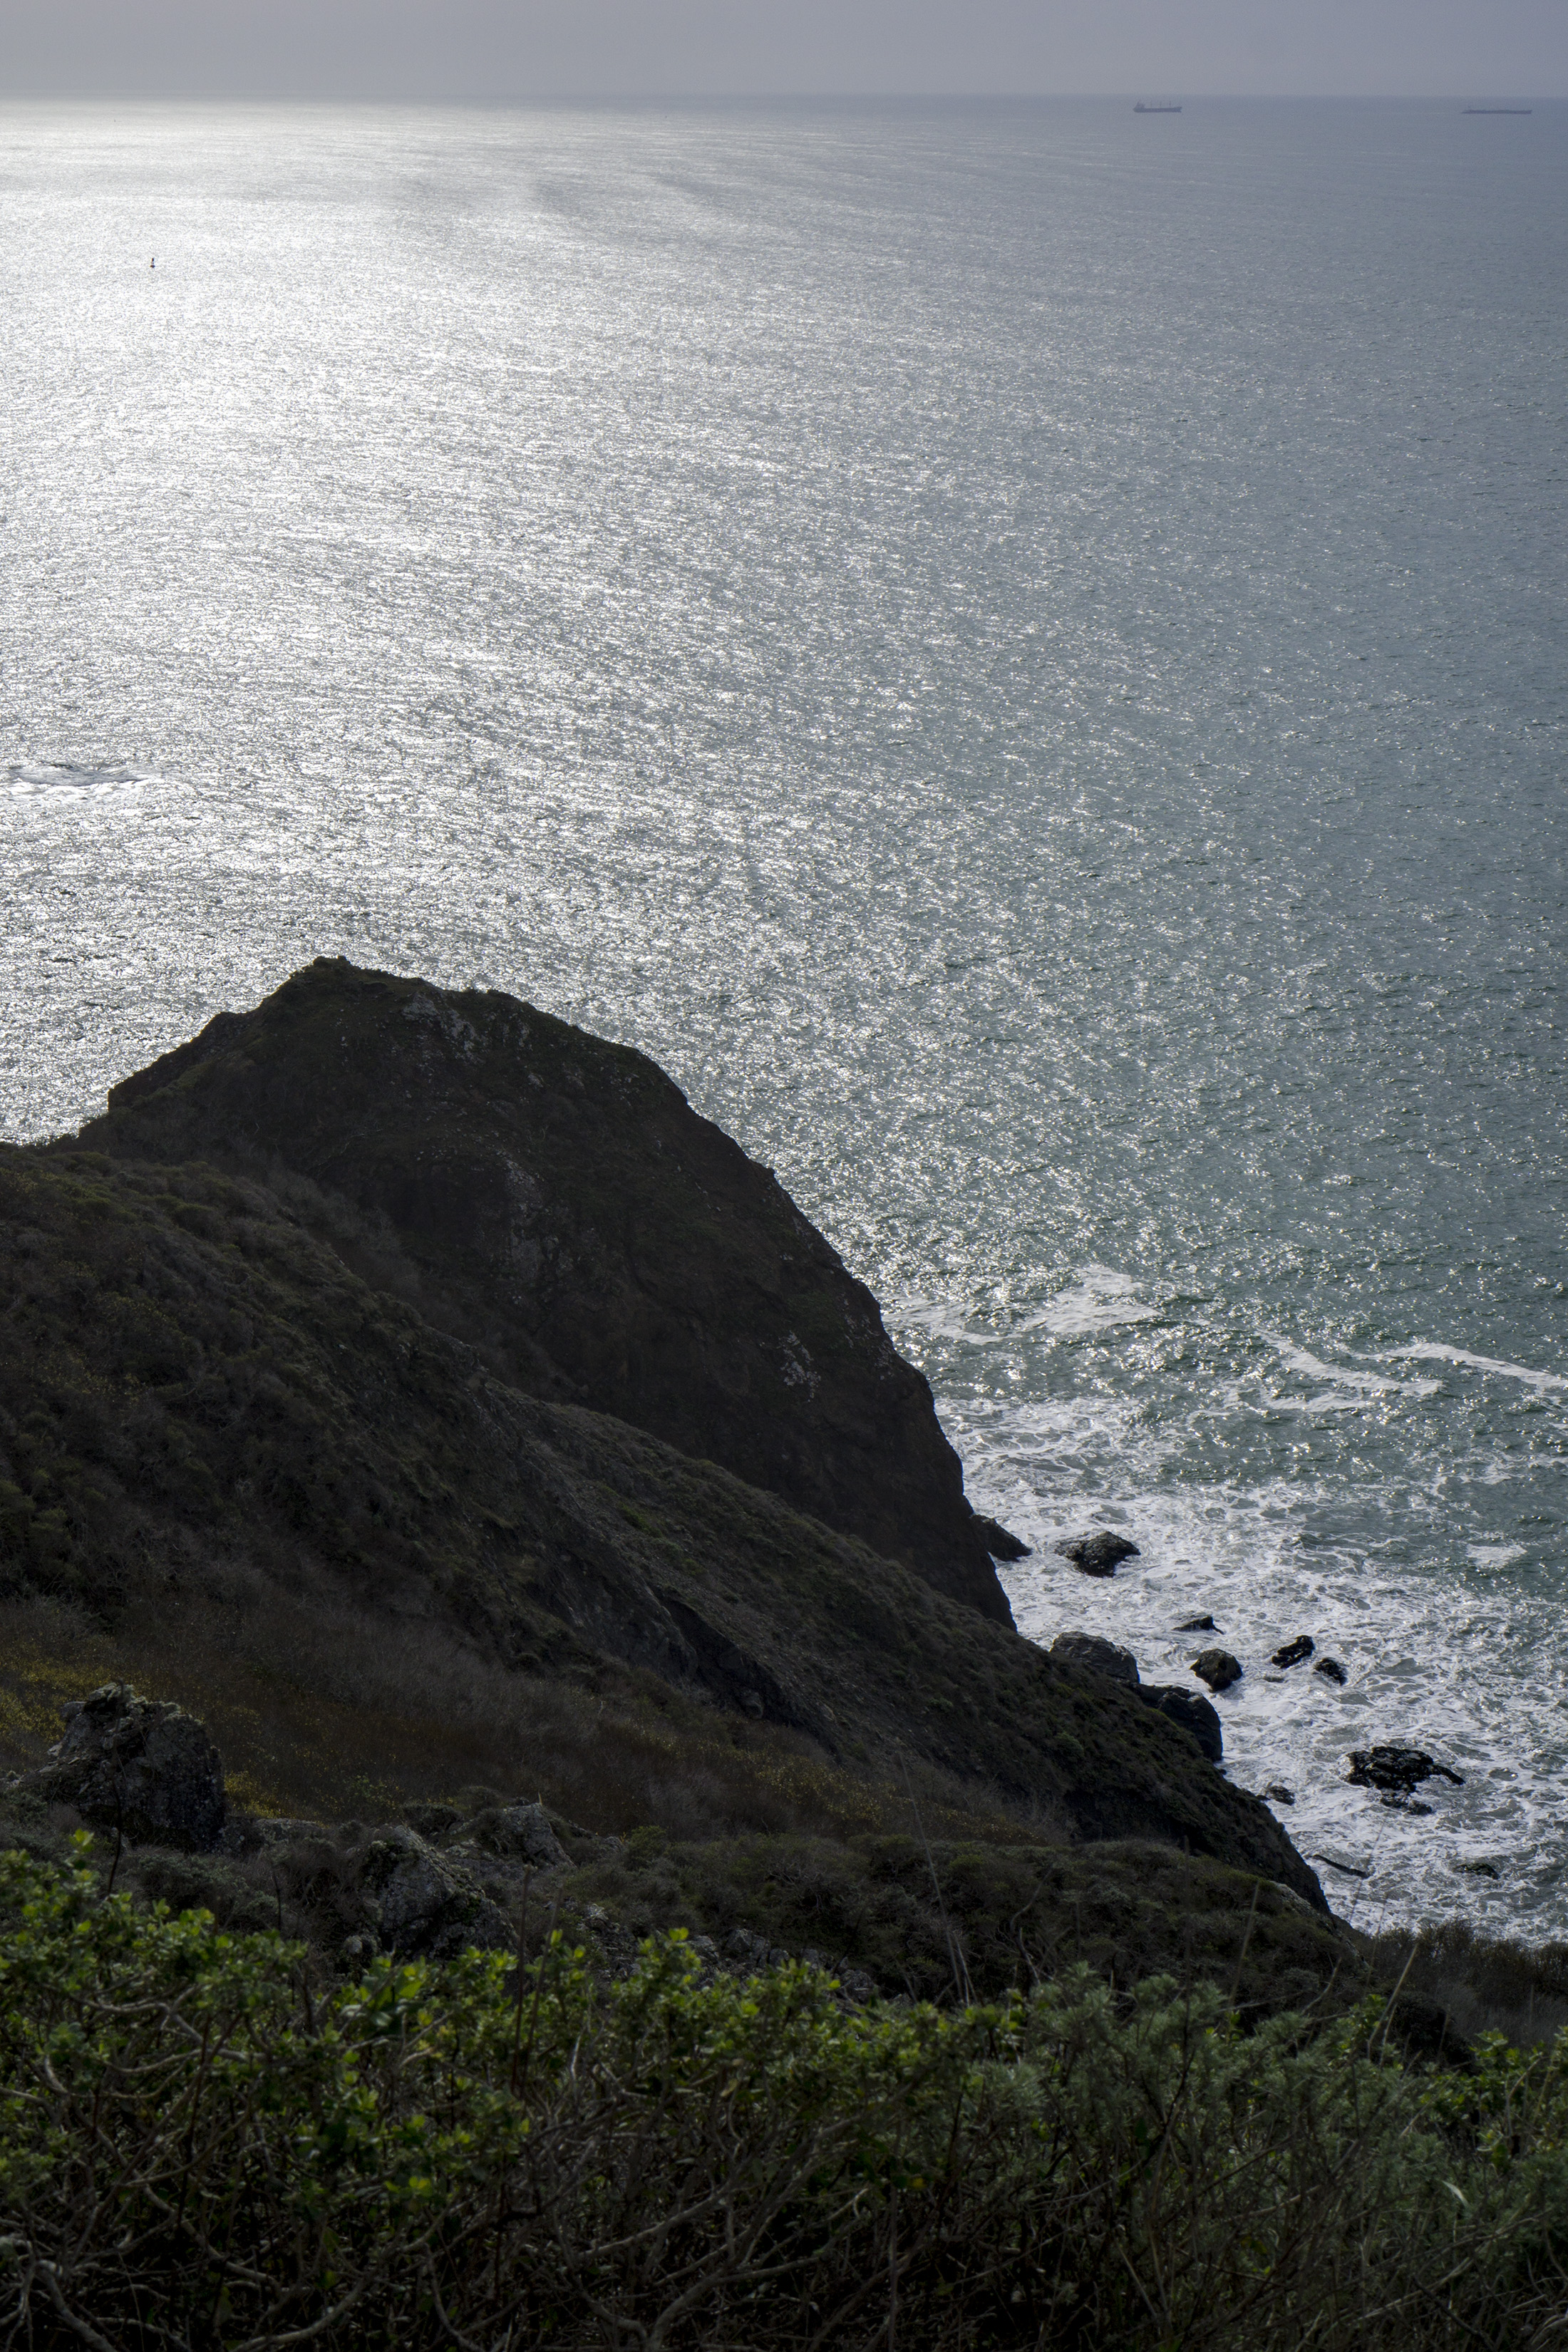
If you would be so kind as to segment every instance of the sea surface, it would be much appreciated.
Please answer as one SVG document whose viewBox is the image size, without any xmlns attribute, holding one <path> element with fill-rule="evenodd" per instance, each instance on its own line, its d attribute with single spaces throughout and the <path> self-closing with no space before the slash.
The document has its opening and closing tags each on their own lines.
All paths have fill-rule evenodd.
<svg viewBox="0 0 1568 2352">
<path fill-rule="evenodd" d="M 1209 1613 L 1247 1671 L 1220 1703 L 1232 1777 L 1295 1792 L 1279 1817 L 1360 1923 L 1455 1914 L 1535 1936 L 1568 1936 L 1568 1128 L 1565 1114 L 1568 107 L 1474 119 L 1449 104 L 1188 103 L 1178 117 L 1103 103 L 433 111 L 0 108 L 0 1130 L 19 1139 L 74 1127 L 118 1077 L 318 953 L 510 990 L 655 1055 L 821 1222 L 929 1374 L 975 1494 L 1036 1547 L 1005 1580 L 1027 1634 L 1086 1626 L 1133 1648 L 1146 1678 L 1192 1681 L 1183 1618 Z M 1343 1779 L 1350 1748 L 1413 1740 L 1465 1777 L 1403 1814 Z M 1050 1547 L 1105 1524 L 1141 1548 L 1111 1581 L 1082 1578 Z M 1301 1632 L 1345 1666 L 1344 1686 L 1268 1656 Z"/>
</svg>

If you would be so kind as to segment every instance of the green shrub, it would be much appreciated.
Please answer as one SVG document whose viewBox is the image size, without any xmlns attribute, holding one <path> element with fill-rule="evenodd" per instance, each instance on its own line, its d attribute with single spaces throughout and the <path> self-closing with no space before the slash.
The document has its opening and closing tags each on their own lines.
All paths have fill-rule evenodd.
<svg viewBox="0 0 1568 2352">
<path fill-rule="evenodd" d="M 1311 2034 L 1294 2018 L 1244 2034 L 1212 1991 L 1179 2000 L 1160 1981 L 1121 2001 L 1082 1971 L 1007 2004 L 946 2016 L 913 2004 L 846 2010 L 829 1977 L 801 1966 L 705 1983 L 679 1936 L 650 1943 L 631 1977 L 605 1986 L 560 1941 L 521 1972 L 477 1952 L 444 1970 L 387 1962 L 330 1991 L 311 1986 L 302 1948 L 103 1898 L 93 1874 L 0 1855 L 0 2322 L 8 2341 L 142 2347 L 633 2346 L 834 2352 L 1061 2346 L 1144 2352 L 1547 2345 L 1563 2306 L 1568 2047 L 1526 2058 L 1489 2040 L 1471 2074 L 1408 2075 L 1391 2056 L 1374 2009 Z"/>
</svg>

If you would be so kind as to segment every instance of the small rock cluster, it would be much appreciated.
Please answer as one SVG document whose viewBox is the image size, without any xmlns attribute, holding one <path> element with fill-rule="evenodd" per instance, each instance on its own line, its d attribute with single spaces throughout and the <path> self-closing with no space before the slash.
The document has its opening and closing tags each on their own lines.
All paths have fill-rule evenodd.
<svg viewBox="0 0 1568 2352">
<path fill-rule="evenodd" d="M 1431 1814 L 1433 1807 L 1414 1798 L 1414 1790 L 1425 1781 L 1439 1776 L 1458 1787 L 1464 1786 L 1464 1776 L 1436 1761 L 1426 1751 L 1394 1742 L 1351 1751 L 1348 1784 L 1369 1787 L 1383 1792 L 1381 1801 L 1386 1808 L 1420 1815 Z"/>
<path fill-rule="evenodd" d="M 125 1684 L 110 1684 L 66 1708 L 67 1730 L 41 1769 L 10 1778 L 4 1793 L 72 1807 L 87 1822 L 115 1835 L 118 1851 L 149 1848 L 224 1859 L 216 1864 L 258 1860 L 269 1873 L 280 1919 L 284 1890 L 315 1919 L 336 1917 L 340 1962 L 360 1968 L 382 1953 L 441 1962 L 472 1947 L 515 1953 L 521 1894 L 531 1881 L 549 1903 L 574 1862 L 542 1801 L 486 1803 L 471 1812 L 449 1802 L 411 1806 L 411 1820 L 363 1828 L 289 1816 L 252 1816 L 229 1810 L 220 1754 L 199 1721 L 176 1704 L 145 1699 Z M 828 1954 L 808 1948 L 797 1956 L 738 1924 L 720 1946 L 702 1935 L 689 1939 L 705 1975 L 753 1971 L 797 1958 L 826 1970 L 835 1966 Z M 596 1905 L 582 1914 L 605 1969 L 624 1975 L 637 1961 L 640 1939 Z M 835 1969 L 844 1999 L 857 2002 L 876 1997 L 877 1983 L 867 1972 L 847 1965 Z M 602 1855 L 621 1850 L 623 1840 L 587 1840 Z"/>
<path fill-rule="evenodd" d="M 1129 1687 L 1193 1732 L 1205 1754 L 1217 1765 L 1224 1759 L 1221 1718 L 1213 1705 L 1184 1688 L 1143 1685 L 1133 1654 L 1107 1639 L 1077 1630 L 1062 1633 L 1052 1643 L 1050 1654 L 1061 1663 Z M 1463 1777 L 1415 1748 L 1389 1744 L 1352 1751 L 1348 1783 L 1378 1789 L 1384 1807 L 1417 1815 L 1430 1814 L 1434 1808 L 1414 1797 L 1414 1790 L 1436 1775 L 1462 1787 Z M 1110 1577 L 1122 1559 L 1140 1556 L 1134 1543 L 1110 1530 L 1103 1529 L 1058 1541 L 1053 1549 L 1086 1573 Z M 1333 1656 L 1319 1655 L 1313 1636 L 1302 1633 L 1285 1641 L 1270 1656 L 1276 1680 L 1311 1660 L 1313 1672 L 1340 1687 L 1348 1681 L 1345 1666 Z M 1217 1695 L 1243 1678 L 1244 1665 L 1232 1653 L 1215 1643 L 1190 1659 L 1190 1669 Z M 1218 1632 L 1211 1612 L 1187 1618 L 1175 1629 L 1180 1634 Z M 1263 1790 L 1264 1798 L 1278 1805 L 1293 1806 L 1296 1792 L 1278 1780 Z"/>
</svg>

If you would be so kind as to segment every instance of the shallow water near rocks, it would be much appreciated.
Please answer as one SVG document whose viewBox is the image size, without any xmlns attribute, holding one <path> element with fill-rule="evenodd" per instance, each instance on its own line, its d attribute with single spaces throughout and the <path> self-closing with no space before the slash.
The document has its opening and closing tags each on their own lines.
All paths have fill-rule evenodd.
<svg viewBox="0 0 1568 2352">
<path fill-rule="evenodd" d="M 510 989 L 649 1052 L 784 1181 L 877 1292 L 933 1384 L 978 1500 L 1040 1548 L 1005 1577 L 1022 1628 L 1042 1639 L 1079 1624 L 1134 1648 L 1146 1679 L 1187 1674 L 1178 1621 L 1208 1611 L 1247 1671 L 1219 1701 L 1233 1776 L 1294 1788 L 1289 1831 L 1358 1921 L 1455 1911 L 1536 1935 L 1563 1934 L 1568 1727 L 1563 573 L 1568 109 L 1474 121 L 1444 105 L 1202 105 L 1157 120 L 1108 104 L 497 111 L 0 108 L 0 352 L 13 430 L 1 499 L 1 1125 L 16 1138 L 74 1126 L 115 1079 L 318 952 Z M 1413 1739 L 1467 1775 L 1416 1818 L 1343 1783 L 1351 1746 Z M 1125 1528 L 1142 1550 L 1107 1582 L 1079 1577 L 1048 1545 L 1100 1523 Z M 1302 1631 L 1347 1666 L 1344 1688 L 1266 1660 Z"/>
</svg>

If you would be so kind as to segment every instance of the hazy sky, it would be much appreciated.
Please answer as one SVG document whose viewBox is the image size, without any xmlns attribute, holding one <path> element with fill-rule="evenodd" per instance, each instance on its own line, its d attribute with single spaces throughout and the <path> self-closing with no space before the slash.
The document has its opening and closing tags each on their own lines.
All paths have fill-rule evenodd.
<svg viewBox="0 0 1568 2352">
<path fill-rule="evenodd" d="M 0 0 L 0 94 L 315 96 L 416 99 L 692 94 L 1150 92 L 1545 97 L 1568 93 L 1568 0 Z"/>
</svg>

